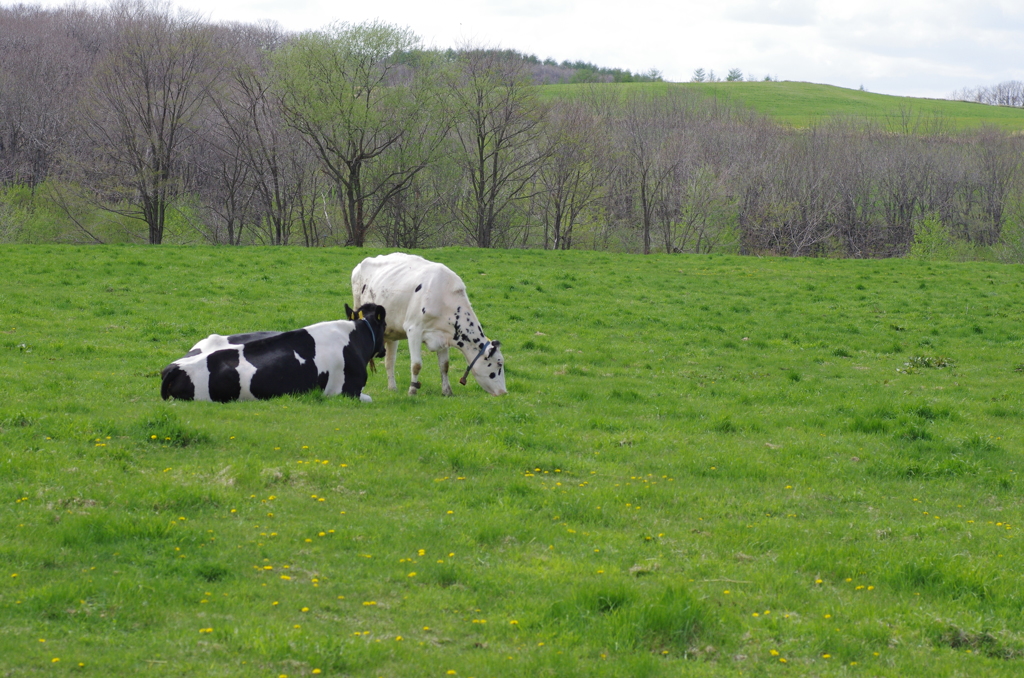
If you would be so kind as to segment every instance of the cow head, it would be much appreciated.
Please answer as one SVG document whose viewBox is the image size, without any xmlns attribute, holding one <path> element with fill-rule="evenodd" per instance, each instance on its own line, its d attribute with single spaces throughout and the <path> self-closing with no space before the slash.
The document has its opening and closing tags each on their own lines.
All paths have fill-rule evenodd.
<svg viewBox="0 0 1024 678">
<path fill-rule="evenodd" d="M 370 303 L 361 305 L 358 310 L 353 310 L 346 302 L 345 306 L 346 318 L 351 321 L 365 320 L 372 332 L 374 344 L 371 359 L 371 366 L 373 357 L 385 358 L 385 352 L 384 334 L 386 330 L 386 309 L 382 306 Z"/>
<path fill-rule="evenodd" d="M 468 367 L 460 382 L 462 386 L 466 384 L 468 374 L 472 372 L 477 382 L 484 390 L 492 395 L 498 396 L 507 394 L 505 378 L 504 359 L 500 349 L 500 341 L 486 341 Z"/>
</svg>

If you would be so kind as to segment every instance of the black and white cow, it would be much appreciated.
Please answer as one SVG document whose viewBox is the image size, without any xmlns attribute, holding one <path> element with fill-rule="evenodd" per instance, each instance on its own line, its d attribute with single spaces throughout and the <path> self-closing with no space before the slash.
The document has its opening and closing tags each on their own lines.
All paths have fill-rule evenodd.
<svg viewBox="0 0 1024 678">
<path fill-rule="evenodd" d="M 300 329 L 283 332 L 257 332 L 225 336 L 213 334 L 196 344 L 185 357 L 175 361 L 162 370 L 162 399 L 222 401 L 261 399 L 319 389 L 329 396 L 342 394 L 369 402 L 371 398 L 361 392 L 367 380 L 367 364 L 375 357 L 384 357 L 385 307 L 373 304 L 364 304 L 355 312 L 346 304 L 347 320 L 322 322 Z"/>
<path fill-rule="evenodd" d="M 354 304 L 375 303 L 386 307 L 390 321 L 385 334 L 387 348 L 385 361 L 390 390 L 397 390 L 395 368 L 398 340 L 408 339 L 411 361 L 411 383 L 408 393 L 414 396 L 420 387 L 419 374 L 422 368 L 422 343 L 437 354 L 442 380 L 442 393 L 447 396 L 453 395 L 448 376 L 450 346 L 459 349 L 466 358 L 468 366 L 460 381 L 463 386 L 470 371 L 486 393 L 499 396 L 507 393 L 503 358 L 499 342 L 487 338 L 469 302 L 465 285 L 458 275 L 442 264 L 429 261 L 419 256 L 402 253 L 394 253 L 365 259 L 354 268 L 351 278 Z"/>
</svg>

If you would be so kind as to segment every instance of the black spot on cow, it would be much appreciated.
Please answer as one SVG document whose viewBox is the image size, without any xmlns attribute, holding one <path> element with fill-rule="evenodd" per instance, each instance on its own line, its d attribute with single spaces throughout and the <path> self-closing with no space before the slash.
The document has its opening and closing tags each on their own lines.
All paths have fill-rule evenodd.
<svg viewBox="0 0 1024 678">
<path fill-rule="evenodd" d="M 207 368 L 210 375 L 209 384 L 211 400 L 217 402 L 228 402 L 239 398 L 241 391 L 240 379 L 237 369 L 240 363 L 239 356 L 239 350 L 234 348 L 212 352 L 207 359 Z"/>
<path fill-rule="evenodd" d="M 185 357 L 192 357 L 201 353 L 200 349 L 196 348 L 191 350 L 187 353 Z"/>
<path fill-rule="evenodd" d="M 425 314 L 425 308 L 424 306 L 421 310 L 421 313 L 424 314 Z"/>
<path fill-rule="evenodd" d="M 415 292 L 419 292 L 422 288 L 422 284 L 418 284 L 414 291 Z"/>
<path fill-rule="evenodd" d="M 162 379 L 161 392 L 162 399 L 166 400 L 171 397 L 183 400 L 193 400 L 195 396 L 195 390 L 194 385 L 186 372 L 176 365 L 172 364 L 163 369 L 161 375 Z M 190 352 L 191 356 L 197 352 Z"/>
<path fill-rule="evenodd" d="M 283 333 L 252 333 L 256 335 L 267 335 L 245 343 L 243 356 L 257 369 L 249 387 L 253 396 L 259 399 L 263 399 L 288 393 L 301 393 L 309 390 L 311 384 L 320 384 L 320 378 L 314 360 L 316 353 L 316 342 L 306 329 L 301 329 Z"/>
<path fill-rule="evenodd" d="M 367 285 L 365 283 L 362 288 L 361 294 L 366 292 Z"/>
<path fill-rule="evenodd" d="M 464 347 L 464 343 L 463 341 L 459 341 L 458 340 L 457 345 L 459 348 L 463 348 Z"/>
<path fill-rule="evenodd" d="M 343 348 L 344 362 L 345 360 L 344 371 L 345 378 L 342 390 L 342 394 L 354 397 L 358 397 L 367 378 L 367 367 L 365 362 L 360 363 L 360 359 L 351 343 Z"/>
<path fill-rule="evenodd" d="M 496 377 L 496 373 L 492 372 L 491 372 L 489 376 L 490 379 L 494 379 Z"/>
</svg>

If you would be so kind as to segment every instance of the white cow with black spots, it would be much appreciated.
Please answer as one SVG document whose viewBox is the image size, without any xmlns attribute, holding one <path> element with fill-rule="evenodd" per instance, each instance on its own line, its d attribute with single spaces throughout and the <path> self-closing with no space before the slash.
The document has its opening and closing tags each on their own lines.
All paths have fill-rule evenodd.
<svg viewBox="0 0 1024 678">
<path fill-rule="evenodd" d="M 394 253 L 365 259 L 354 268 L 351 278 L 354 304 L 357 308 L 364 303 L 376 303 L 386 308 L 388 321 L 385 334 L 386 350 L 385 362 L 390 390 L 396 390 L 395 365 L 398 341 L 408 339 L 411 361 L 411 383 L 408 395 L 415 395 L 421 386 L 419 375 L 422 368 L 422 344 L 437 354 L 442 380 L 442 393 L 447 396 L 453 395 L 448 376 L 449 362 L 449 348 L 454 347 L 462 351 L 469 365 L 459 382 L 464 385 L 470 371 L 485 392 L 498 396 L 506 394 L 504 361 L 499 342 L 487 338 L 469 302 L 465 285 L 458 275 L 442 264 L 429 261 L 419 256 L 402 253 Z"/>
</svg>

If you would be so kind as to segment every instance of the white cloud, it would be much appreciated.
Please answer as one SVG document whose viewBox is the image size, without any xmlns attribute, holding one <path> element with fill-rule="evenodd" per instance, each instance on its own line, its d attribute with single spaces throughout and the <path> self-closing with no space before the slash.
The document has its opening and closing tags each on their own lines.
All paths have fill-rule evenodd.
<svg viewBox="0 0 1024 678">
<path fill-rule="evenodd" d="M 731 19 L 741 22 L 775 25 L 794 26 L 800 26 L 813 25 L 817 19 L 818 13 L 817 3 L 813 0 L 742 0 L 734 3 L 728 3 L 727 16 Z"/>
</svg>

